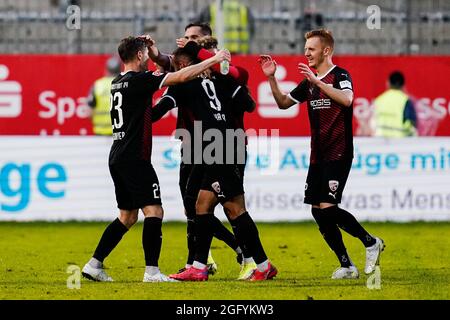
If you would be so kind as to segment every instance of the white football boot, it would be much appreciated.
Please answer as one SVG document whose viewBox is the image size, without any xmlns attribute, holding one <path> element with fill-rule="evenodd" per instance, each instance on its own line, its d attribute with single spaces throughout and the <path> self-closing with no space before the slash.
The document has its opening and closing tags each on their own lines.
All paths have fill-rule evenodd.
<svg viewBox="0 0 450 320">
<path fill-rule="evenodd" d="M 381 238 L 375 237 L 376 241 L 374 245 L 371 246 L 366 248 L 366 256 L 365 273 L 368 274 L 372 273 L 375 269 L 376 266 L 379 265 L 380 257 L 381 253 L 384 249 L 385 247 L 384 242 Z"/>
<path fill-rule="evenodd" d="M 153 275 L 149 275 L 151 274 L 144 272 L 143 282 L 180 282 L 176 280 L 168 277 L 160 272 Z"/>
<path fill-rule="evenodd" d="M 351 266 L 349 267 L 340 267 L 336 269 L 333 273 L 331 278 L 334 279 L 358 279 L 359 277 L 359 273 L 356 267 L 355 266 Z"/>
<path fill-rule="evenodd" d="M 103 268 L 95 268 L 93 267 L 88 263 L 83 267 L 82 272 L 83 277 L 84 277 L 90 280 L 102 282 L 112 282 L 113 280 L 105 271 Z"/>
</svg>

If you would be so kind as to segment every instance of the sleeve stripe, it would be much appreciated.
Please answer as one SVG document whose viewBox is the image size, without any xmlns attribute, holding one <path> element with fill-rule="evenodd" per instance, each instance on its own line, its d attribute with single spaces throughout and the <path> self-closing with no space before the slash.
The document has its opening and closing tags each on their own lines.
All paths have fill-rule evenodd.
<svg viewBox="0 0 450 320">
<path fill-rule="evenodd" d="M 172 100 L 174 104 L 174 108 L 177 106 L 176 101 L 172 96 L 168 95 L 163 95 L 165 96 L 162 96 L 160 101 L 164 99 L 164 98 L 168 98 Z"/>
<path fill-rule="evenodd" d="M 238 86 L 236 90 L 233 92 L 232 97 L 233 99 L 235 96 L 241 88 L 241 86 Z"/>
<path fill-rule="evenodd" d="M 301 103 L 299 101 L 292 97 L 290 93 L 287 95 L 292 101 L 293 101 L 298 104 Z"/>
<path fill-rule="evenodd" d="M 341 89 L 341 91 L 348 91 L 353 92 L 353 90 L 348 88 L 343 88 L 345 89 Z"/>
<path fill-rule="evenodd" d="M 159 88 L 160 90 L 164 85 L 164 83 L 169 74 L 168 72 L 164 77 L 160 83 Z"/>
</svg>

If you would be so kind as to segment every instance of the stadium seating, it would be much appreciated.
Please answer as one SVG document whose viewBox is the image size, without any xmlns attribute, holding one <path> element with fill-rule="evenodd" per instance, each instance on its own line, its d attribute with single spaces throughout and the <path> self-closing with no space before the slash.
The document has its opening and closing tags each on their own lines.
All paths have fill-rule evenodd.
<svg viewBox="0 0 450 320">
<path fill-rule="evenodd" d="M 255 34 L 251 43 L 251 53 L 265 52 L 295 54 L 302 52 L 304 42 L 303 35 L 306 30 L 323 25 L 331 29 L 340 45 L 336 49 L 337 54 L 443 54 L 450 51 L 450 2 L 433 0 L 392 1 L 384 0 L 376 1 L 382 12 L 382 30 L 371 30 L 366 27 L 367 7 L 374 1 L 362 0 L 357 1 L 347 0 L 330 1 L 320 0 L 241 0 L 249 6 L 255 18 Z M 7 53 L 107 53 L 115 51 L 117 43 L 124 35 L 147 32 L 153 35 L 162 50 L 171 52 L 175 47 L 174 39 L 182 34 L 183 26 L 195 19 L 208 1 L 186 0 L 182 1 L 170 0 L 142 0 L 138 1 L 106 0 L 89 1 L 83 0 L 2 0 L 0 4 L 0 52 Z M 65 9 L 69 3 L 80 3 L 82 19 L 81 30 L 70 30 L 65 26 L 66 16 Z"/>
</svg>

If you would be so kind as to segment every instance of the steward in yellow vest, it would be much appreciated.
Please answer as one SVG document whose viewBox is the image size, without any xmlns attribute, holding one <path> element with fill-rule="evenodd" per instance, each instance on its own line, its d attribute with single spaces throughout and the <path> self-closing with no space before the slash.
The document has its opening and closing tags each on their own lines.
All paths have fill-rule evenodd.
<svg viewBox="0 0 450 320">
<path fill-rule="evenodd" d="M 110 113 L 110 100 L 111 82 L 120 72 L 120 62 L 117 58 L 113 57 L 107 61 L 106 65 L 107 75 L 95 81 L 91 88 L 88 100 L 88 105 L 93 109 L 92 115 L 93 131 L 95 135 L 112 135 L 112 129 Z"/>
<path fill-rule="evenodd" d="M 403 88 L 405 81 L 402 73 L 396 71 L 391 74 L 389 78 L 389 84 L 390 88 L 375 99 L 374 104 L 374 135 L 378 137 L 385 137 L 389 138 L 415 136 L 417 135 L 417 116 L 412 102 L 409 98 L 408 95 L 403 92 Z"/>
<path fill-rule="evenodd" d="M 250 39 L 254 31 L 254 22 L 253 17 L 248 7 L 236 0 L 224 0 L 223 5 L 224 37 L 223 47 L 227 49 L 232 53 L 248 54 L 250 50 Z M 201 21 L 209 21 L 212 29 L 215 30 L 217 13 L 217 8 L 215 3 L 212 3 L 207 10 L 204 11 L 201 16 Z"/>
</svg>

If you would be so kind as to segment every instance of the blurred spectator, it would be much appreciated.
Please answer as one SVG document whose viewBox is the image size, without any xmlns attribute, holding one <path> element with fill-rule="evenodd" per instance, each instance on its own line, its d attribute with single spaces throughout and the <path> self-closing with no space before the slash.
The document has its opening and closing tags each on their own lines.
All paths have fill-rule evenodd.
<svg viewBox="0 0 450 320">
<path fill-rule="evenodd" d="M 223 10 L 224 32 L 224 40 L 223 47 L 227 49 L 232 53 L 236 54 L 245 54 L 249 53 L 251 39 L 254 33 L 254 18 L 248 6 L 245 5 L 236 0 L 223 0 Z M 216 3 L 213 3 L 204 9 L 200 15 L 199 20 L 210 23 L 212 29 L 215 30 L 217 13 Z"/>
<path fill-rule="evenodd" d="M 403 90 L 405 83 L 404 75 L 398 71 L 390 73 L 389 80 L 389 89 L 376 98 L 374 102 L 374 108 L 373 123 L 372 127 L 374 131 L 374 135 L 378 137 L 398 137 L 417 136 L 417 115 L 412 101 L 408 95 Z"/>
<path fill-rule="evenodd" d="M 91 117 L 93 125 L 93 132 L 97 135 L 112 135 L 112 129 L 110 113 L 110 100 L 111 82 L 120 72 L 121 63 L 117 57 L 113 56 L 106 61 L 106 75 L 103 77 L 95 81 L 91 88 L 87 101 L 88 104 L 92 109 Z"/>
</svg>

